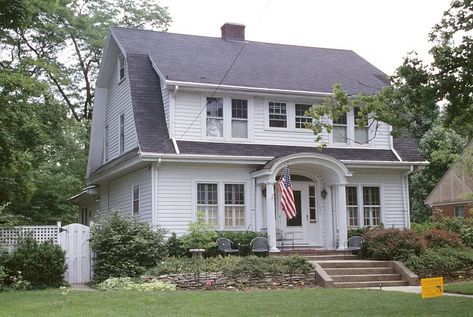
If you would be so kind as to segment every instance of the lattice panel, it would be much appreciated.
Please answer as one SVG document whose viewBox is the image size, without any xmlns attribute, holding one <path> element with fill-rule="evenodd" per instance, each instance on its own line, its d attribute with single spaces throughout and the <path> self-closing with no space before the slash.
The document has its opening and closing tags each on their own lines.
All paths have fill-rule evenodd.
<svg viewBox="0 0 473 317">
<path fill-rule="evenodd" d="M 19 239 L 27 237 L 31 237 L 37 241 L 37 242 L 42 243 L 47 241 L 51 241 L 56 244 L 58 238 L 59 230 L 58 226 L 23 226 L 19 227 L 4 229 L 0 229 L 0 245 L 4 245 L 9 246 L 15 245 Z"/>
</svg>

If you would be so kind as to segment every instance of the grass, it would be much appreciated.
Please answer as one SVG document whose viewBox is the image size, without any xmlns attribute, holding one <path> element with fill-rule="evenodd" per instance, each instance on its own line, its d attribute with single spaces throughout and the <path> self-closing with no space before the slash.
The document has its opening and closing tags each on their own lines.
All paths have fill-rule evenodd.
<svg viewBox="0 0 473 317">
<path fill-rule="evenodd" d="M 470 282 L 466 282 L 454 283 L 445 285 L 444 290 L 444 292 L 454 293 L 465 294 L 473 295 L 473 281 L 468 281 Z"/>
<path fill-rule="evenodd" d="M 221 291 L 206 291 L 144 292 L 100 292 L 72 291 L 64 296 L 60 290 L 27 291 L 23 292 L 14 291 L 0 292 L 0 316 L 59 316 L 63 317 L 72 316 L 473 316 L 473 299 L 457 297 L 445 297 L 422 301 L 419 294 L 412 294 L 374 290 L 318 289 L 301 289 L 295 290 L 250 291 L 243 292 Z"/>
</svg>

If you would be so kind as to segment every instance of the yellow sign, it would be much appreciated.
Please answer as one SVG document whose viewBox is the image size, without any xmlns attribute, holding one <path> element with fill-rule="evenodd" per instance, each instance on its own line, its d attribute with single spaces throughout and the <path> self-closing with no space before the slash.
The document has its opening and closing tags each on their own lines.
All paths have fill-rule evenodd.
<svg viewBox="0 0 473 317">
<path fill-rule="evenodd" d="M 437 277 L 435 278 L 427 278 L 421 279 L 422 297 L 422 299 L 429 298 L 431 298 L 443 296 L 443 288 L 444 286 L 443 277 Z"/>
</svg>

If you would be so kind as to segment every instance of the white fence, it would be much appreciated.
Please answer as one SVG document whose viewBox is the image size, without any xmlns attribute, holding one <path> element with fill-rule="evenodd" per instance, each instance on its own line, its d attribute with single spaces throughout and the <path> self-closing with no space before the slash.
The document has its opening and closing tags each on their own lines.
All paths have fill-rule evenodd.
<svg viewBox="0 0 473 317">
<path fill-rule="evenodd" d="M 65 276 L 65 280 L 69 283 L 73 284 L 78 283 L 85 283 L 90 282 L 92 273 L 92 259 L 89 246 L 90 232 L 90 228 L 80 224 L 73 224 L 62 227 L 59 221 L 56 226 L 25 226 L 10 228 L 0 228 L 0 247 L 5 247 L 8 251 L 12 251 L 17 243 L 23 238 L 30 237 L 41 243 L 48 241 L 59 244 L 66 254 L 66 258 L 67 270 Z"/>
</svg>

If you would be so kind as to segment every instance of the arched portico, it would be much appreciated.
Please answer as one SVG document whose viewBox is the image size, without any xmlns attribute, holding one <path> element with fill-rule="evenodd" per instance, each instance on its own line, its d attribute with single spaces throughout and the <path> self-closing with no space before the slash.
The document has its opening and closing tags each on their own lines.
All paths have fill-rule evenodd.
<svg viewBox="0 0 473 317">
<path fill-rule="evenodd" d="M 316 213 L 322 215 L 323 222 L 318 223 L 318 230 L 324 229 L 325 237 L 324 248 L 333 248 L 336 244 L 334 240 L 338 239 L 338 247 L 343 249 L 347 236 L 346 201 L 345 192 L 346 178 L 351 175 L 345 165 L 336 158 L 320 153 L 299 153 L 277 158 L 269 162 L 259 170 L 252 173 L 256 181 L 256 214 L 261 218 L 256 222 L 262 224 L 265 217 L 271 252 L 279 252 L 276 243 L 276 229 L 282 222 L 280 208 L 277 204 L 278 193 L 276 184 L 283 168 L 288 165 L 292 175 L 299 175 L 311 180 L 316 186 L 316 197 L 322 201 L 317 206 Z M 301 219 L 301 230 L 310 231 L 309 225 L 303 226 L 302 223 L 309 223 L 309 212 L 301 209 L 301 217 L 306 215 L 307 219 Z M 334 210 L 336 215 L 335 219 L 331 216 Z M 263 194 L 265 190 L 265 198 L 263 202 Z M 320 199 L 323 191 L 325 196 Z M 301 204 L 302 208 L 304 209 L 304 204 Z"/>
</svg>

